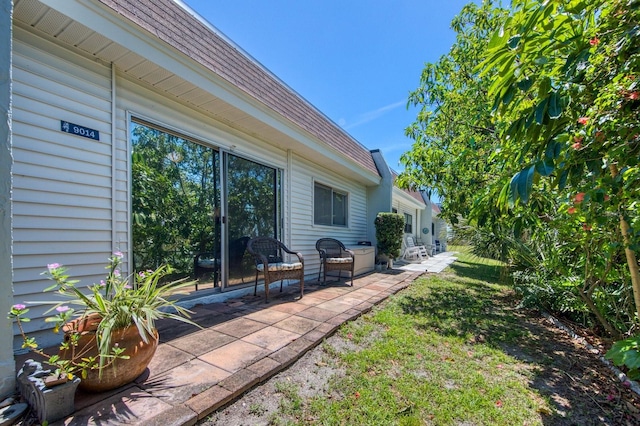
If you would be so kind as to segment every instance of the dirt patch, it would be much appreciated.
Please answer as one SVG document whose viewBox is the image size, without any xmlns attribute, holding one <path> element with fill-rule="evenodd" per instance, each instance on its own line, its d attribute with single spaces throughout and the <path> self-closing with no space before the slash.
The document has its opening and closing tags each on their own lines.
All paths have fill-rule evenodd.
<svg viewBox="0 0 640 426">
<path fill-rule="evenodd" d="M 344 369 L 337 363 L 337 354 L 347 350 L 357 349 L 352 342 L 337 335 L 332 335 L 321 344 L 308 352 L 292 366 L 276 375 L 264 383 L 246 393 L 237 401 L 216 412 L 198 424 L 211 426 L 216 425 L 234 426 L 247 425 L 271 425 L 284 424 L 288 405 L 292 403 L 292 399 L 296 397 L 305 400 L 322 395 L 328 398 L 334 397 L 329 389 L 329 382 L 344 375 Z"/>
<path fill-rule="evenodd" d="M 505 347 L 505 352 L 536 369 L 536 373 L 530 386 L 538 390 L 542 396 L 547 397 L 556 414 L 553 421 L 544 424 L 565 425 L 640 425 L 640 397 L 629 388 L 629 382 L 625 383 L 621 382 L 613 371 L 606 366 L 599 358 L 603 349 L 589 348 L 581 341 L 575 339 L 555 325 L 552 320 L 534 312 L 524 312 L 514 311 L 521 324 L 528 329 L 534 337 L 525 347 L 521 344 L 519 348 Z"/>
</svg>

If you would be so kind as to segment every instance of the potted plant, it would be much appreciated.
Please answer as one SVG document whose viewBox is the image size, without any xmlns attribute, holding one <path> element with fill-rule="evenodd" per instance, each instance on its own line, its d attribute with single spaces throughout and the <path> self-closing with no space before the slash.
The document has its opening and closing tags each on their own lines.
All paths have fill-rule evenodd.
<svg viewBox="0 0 640 426">
<path fill-rule="evenodd" d="M 64 379 L 76 376 L 81 378 L 80 388 L 92 391 L 102 391 L 116 388 L 132 381 L 144 371 L 155 352 L 158 342 L 158 335 L 154 321 L 163 318 L 171 318 L 198 326 L 188 319 L 190 311 L 176 305 L 168 296 L 193 283 L 183 279 L 164 284 L 161 279 L 171 272 L 169 267 L 163 266 L 156 269 L 137 273 L 128 277 L 122 276 L 119 268 L 123 257 L 122 253 L 116 251 L 109 259 L 107 278 L 90 286 L 88 293 L 76 286 L 78 280 L 70 280 L 66 268 L 59 264 L 50 264 L 44 274 L 56 283 L 44 291 L 54 291 L 61 296 L 62 302 L 48 302 L 54 306 L 47 312 L 55 311 L 55 315 L 44 320 L 54 323 L 54 333 L 63 330 L 64 338 L 57 354 L 48 354 L 40 348 L 34 338 L 26 336 L 21 323 L 30 321 L 26 315 L 29 310 L 24 304 L 14 305 L 8 315 L 15 319 L 23 339 L 23 348 L 27 348 L 44 357 L 46 362 L 54 368 L 57 375 Z"/>
<path fill-rule="evenodd" d="M 389 261 L 391 269 L 393 260 L 400 256 L 400 252 L 402 245 L 402 239 L 404 231 L 404 219 L 402 215 L 395 213 L 380 212 L 375 219 L 376 236 L 379 259 L 386 257 Z"/>
</svg>

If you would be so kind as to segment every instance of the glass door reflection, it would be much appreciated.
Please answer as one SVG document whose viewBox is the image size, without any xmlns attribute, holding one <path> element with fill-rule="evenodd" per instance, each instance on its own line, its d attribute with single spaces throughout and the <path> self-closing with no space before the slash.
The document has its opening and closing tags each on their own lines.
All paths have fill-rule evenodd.
<svg viewBox="0 0 640 426">
<path fill-rule="evenodd" d="M 193 290 L 212 288 L 219 284 L 221 276 L 220 169 L 220 154 L 218 150 L 203 145 L 189 138 L 134 118 L 131 124 L 132 158 L 132 247 L 135 272 L 154 269 L 161 265 L 170 265 L 174 272 L 170 278 L 190 277 L 199 279 Z"/>
<path fill-rule="evenodd" d="M 226 159 L 226 186 L 225 197 L 227 209 L 227 213 L 225 222 L 227 250 L 226 263 L 226 287 L 230 287 L 254 282 L 255 276 L 254 262 L 252 257 L 247 253 L 246 248 L 249 239 L 256 236 L 268 236 L 277 238 L 280 213 L 279 203 L 280 179 L 278 170 L 228 153 Z"/>
</svg>

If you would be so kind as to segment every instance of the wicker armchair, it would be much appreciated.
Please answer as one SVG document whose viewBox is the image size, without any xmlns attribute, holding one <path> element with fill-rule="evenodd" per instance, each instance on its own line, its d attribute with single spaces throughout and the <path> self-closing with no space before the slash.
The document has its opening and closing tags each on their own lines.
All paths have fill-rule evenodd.
<svg viewBox="0 0 640 426">
<path fill-rule="evenodd" d="M 254 289 L 254 297 L 257 293 L 258 274 L 262 273 L 264 277 L 265 295 L 265 302 L 268 302 L 269 292 L 269 286 L 271 283 L 279 280 L 281 284 L 280 291 L 282 292 L 283 279 L 298 279 L 300 284 L 300 297 L 303 297 L 304 287 L 304 260 L 302 254 L 293 251 L 289 249 L 282 243 L 274 238 L 266 237 L 256 237 L 249 241 L 247 247 L 247 251 L 254 256 L 256 268 L 256 273 Z M 285 253 L 297 256 L 297 261 L 289 262 L 285 261 Z"/>
<path fill-rule="evenodd" d="M 316 241 L 316 249 L 319 253 L 321 263 L 318 278 L 320 281 L 320 274 L 324 270 L 323 283 L 326 283 L 326 276 L 328 271 L 339 271 L 338 280 L 340 280 L 342 271 L 350 271 L 351 275 L 351 286 L 353 286 L 354 268 L 355 263 L 353 251 L 346 249 L 343 243 L 338 240 L 330 238 L 322 238 Z"/>
</svg>

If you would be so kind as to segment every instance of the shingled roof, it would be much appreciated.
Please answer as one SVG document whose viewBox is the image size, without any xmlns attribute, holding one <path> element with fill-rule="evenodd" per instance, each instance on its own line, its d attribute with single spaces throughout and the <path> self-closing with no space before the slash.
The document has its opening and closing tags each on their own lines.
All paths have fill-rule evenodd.
<svg viewBox="0 0 640 426">
<path fill-rule="evenodd" d="M 141 27 L 170 46 L 208 69 L 212 72 L 295 124 L 332 148 L 346 155 L 363 167 L 377 174 L 379 174 L 369 152 L 366 148 L 261 65 L 219 34 L 199 16 L 195 16 L 188 10 L 177 2 L 170 0 L 97 0 L 102 4 Z"/>
</svg>

